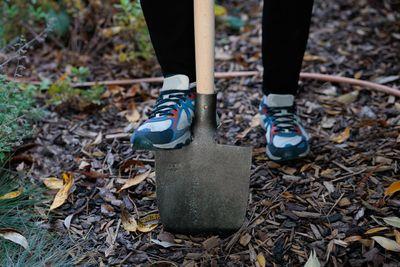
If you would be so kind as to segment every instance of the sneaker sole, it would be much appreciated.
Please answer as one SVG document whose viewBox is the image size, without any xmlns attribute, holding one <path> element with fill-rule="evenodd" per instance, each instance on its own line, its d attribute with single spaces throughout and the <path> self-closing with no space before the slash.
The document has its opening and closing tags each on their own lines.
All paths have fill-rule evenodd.
<svg viewBox="0 0 400 267">
<path fill-rule="evenodd" d="M 274 156 L 270 151 L 267 145 L 266 149 L 266 153 L 269 159 L 276 162 L 283 162 L 295 160 L 300 159 L 305 157 L 309 154 L 310 150 L 309 146 L 306 151 L 298 155 L 291 157 L 285 157 L 285 158 Z"/>
<path fill-rule="evenodd" d="M 177 139 L 169 143 L 165 144 L 154 144 L 148 139 L 144 137 L 136 138 L 135 139 L 132 145 L 135 149 L 142 150 L 162 150 L 177 149 L 181 148 L 186 145 L 188 145 L 191 141 L 191 135 L 190 130 L 183 135 Z"/>
</svg>

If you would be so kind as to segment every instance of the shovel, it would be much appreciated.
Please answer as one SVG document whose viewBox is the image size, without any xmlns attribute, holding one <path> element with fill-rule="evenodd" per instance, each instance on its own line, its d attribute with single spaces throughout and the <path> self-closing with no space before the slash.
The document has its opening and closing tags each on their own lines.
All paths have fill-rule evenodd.
<svg viewBox="0 0 400 267">
<path fill-rule="evenodd" d="M 181 233 L 227 233 L 240 229 L 245 217 L 249 191 L 249 181 L 251 162 L 251 148 L 216 144 L 215 140 L 216 128 L 216 95 L 214 91 L 214 0 L 194 0 L 195 36 L 196 54 L 197 94 L 196 102 L 195 119 L 193 127 L 193 133 L 194 139 L 190 145 L 176 150 L 170 150 L 156 151 L 155 157 L 156 161 L 156 189 L 157 199 L 161 220 L 166 230 Z"/>
</svg>

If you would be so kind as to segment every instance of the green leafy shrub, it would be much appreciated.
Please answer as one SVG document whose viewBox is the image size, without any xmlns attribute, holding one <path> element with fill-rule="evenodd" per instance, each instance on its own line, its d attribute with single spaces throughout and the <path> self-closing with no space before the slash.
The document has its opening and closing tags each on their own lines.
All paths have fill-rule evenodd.
<svg viewBox="0 0 400 267">
<path fill-rule="evenodd" d="M 77 82 L 80 83 L 85 81 L 90 75 L 90 69 L 83 67 L 70 67 L 67 71 L 62 77 L 48 87 L 42 86 L 42 89 L 48 89 L 48 94 L 49 98 L 47 101 L 48 104 L 58 106 L 62 105 L 66 105 L 73 108 L 77 110 L 83 110 L 91 105 L 100 105 L 100 99 L 105 90 L 103 86 L 94 86 L 86 89 L 74 88 L 71 83 Z"/>
<path fill-rule="evenodd" d="M 68 254 L 65 253 L 67 246 L 59 238 L 52 235 L 45 229 L 40 227 L 40 223 L 48 218 L 43 217 L 36 212 L 35 207 L 40 206 L 44 199 L 42 190 L 27 180 L 20 180 L 7 169 L 5 162 L 12 149 L 22 143 L 23 139 L 32 133 L 32 128 L 31 123 L 42 116 L 42 112 L 35 108 L 35 94 L 37 91 L 36 87 L 29 85 L 21 85 L 8 81 L 4 76 L 0 76 L 0 231 L 16 231 L 26 238 L 28 245 L 27 249 L 0 236 L 0 266 L 71 266 L 68 260 Z M 11 193 L 18 193 L 16 195 L 4 197 Z"/>
<path fill-rule="evenodd" d="M 6 155 L 12 151 L 12 148 L 20 144 L 25 137 L 29 136 L 32 132 L 32 128 L 28 122 L 36 119 L 40 117 L 41 111 L 34 107 L 34 94 L 36 90 L 36 87 L 29 85 L 23 86 L 6 80 L 5 76 L 0 76 L 0 164 L 6 160 Z"/>
<path fill-rule="evenodd" d="M 94 51 L 98 54 L 113 53 L 120 62 L 130 62 L 140 59 L 149 59 L 153 55 L 150 41 L 141 8 L 138 0 L 101 1 L 97 0 L 88 1 L 78 0 L 61 0 L 57 1 L 45 0 L 5 0 L 0 2 L 0 47 L 13 41 L 15 36 L 32 35 L 33 32 L 38 33 L 50 28 L 53 37 L 46 41 L 64 45 L 70 50 L 81 53 L 89 54 Z M 26 36 L 28 40 L 33 36 Z"/>
</svg>

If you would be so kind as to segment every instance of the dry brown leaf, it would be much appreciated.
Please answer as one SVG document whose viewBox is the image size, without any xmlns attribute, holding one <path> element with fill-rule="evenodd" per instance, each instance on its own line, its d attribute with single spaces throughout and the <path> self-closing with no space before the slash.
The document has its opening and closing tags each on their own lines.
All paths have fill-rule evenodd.
<svg viewBox="0 0 400 267">
<path fill-rule="evenodd" d="M 74 181 L 72 173 L 63 173 L 62 176 L 64 183 L 63 187 L 59 190 L 55 196 L 55 197 L 51 206 L 50 205 L 50 210 L 53 210 L 59 207 L 64 204 L 67 199 L 71 189 Z"/>
<path fill-rule="evenodd" d="M 16 198 L 22 194 L 23 190 L 22 188 L 18 189 L 17 191 L 13 191 L 5 194 L 1 196 L 0 195 L 0 200 L 3 200 Z"/>
<path fill-rule="evenodd" d="M 158 222 L 160 218 L 159 214 L 151 214 L 139 219 L 137 227 L 137 230 L 144 233 L 149 232 L 156 228 L 158 226 Z"/>
<path fill-rule="evenodd" d="M 0 228 L 0 237 L 13 242 L 25 248 L 26 250 L 29 247 L 27 239 L 21 234 L 17 231 L 13 229 L 9 228 Z"/>
<path fill-rule="evenodd" d="M 135 177 L 128 179 L 125 183 L 119 191 L 118 189 L 118 193 L 125 189 L 126 189 L 141 183 L 143 181 L 148 177 L 149 177 L 151 170 L 150 170 L 146 172 L 135 176 Z"/>
<path fill-rule="evenodd" d="M 121 219 L 123 227 L 126 231 L 131 232 L 136 232 L 138 228 L 138 224 L 136 221 L 136 220 L 133 215 L 129 214 L 127 210 L 123 209 L 122 208 L 121 215 Z"/>
<path fill-rule="evenodd" d="M 400 191 L 400 181 L 395 181 L 397 182 L 393 182 L 385 191 L 384 195 L 389 197 L 393 195 L 395 193 L 399 191 Z"/>
<path fill-rule="evenodd" d="M 262 252 L 260 252 L 257 256 L 257 261 L 260 267 L 265 267 L 266 265 L 266 260 Z"/>
<path fill-rule="evenodd" d="M 54 177 L 50 177 L 48 178 L 43 179 L 43 182 L 47 188 L 54 190 L 58 190 L 64 187 L 64 181 L 61 179 Z"/>
<path fill-rule="evenodd" d="M 374 234 L 388 229 L 388 227 L 378 227 L 370 229 L 365 232 L 366 236 L 368 234 Z"/>
<path fill-rule="evenodd" d="M 345 142 L 350 136 L 350 128 L 348 127 L 346 127 L 344 131 L 341 133 L 332 137 L 331 136 L 331 141 L 335 142 L 340 144 L 341 143 Z"/>
<path fill-rule="evenodd" d="M 241 237 L 239 241 L 240 244 L 245 247 L 246 246 L 247 246 L 251 239 L 251 235 L 247 233 L 242 236 Z"/>
<path fill-rule="evenodd" d="M 217 247 L 220 243 L 221 240 L 220 239 L 218 236 L 213 236 L 209 238 L 202 243 L 203 247 L 207 250 L 213 249 L 213 248 Z"/>
<path fill-rule="evenodd" d="M 399 231 L 395 229 L 394 232 L 395 238 L 397 243 L 400 244 L 400 232 Z"/>
<path fill-rule="evenodd" d="M 358 235 L 354 235 L 356 236 L 350 236 L 344 239 L 343 241 L 347 243 L 358 241 L 362 239 L 362 237 Z"/>
<path fill-rule="evenodd" d="M 378 236 L 377 236 L 370 237 L 384 248 L 387 250 L 396 252 L 400 252 L 400 244 L 390 239 L 384 237 Z"/>
</svg>

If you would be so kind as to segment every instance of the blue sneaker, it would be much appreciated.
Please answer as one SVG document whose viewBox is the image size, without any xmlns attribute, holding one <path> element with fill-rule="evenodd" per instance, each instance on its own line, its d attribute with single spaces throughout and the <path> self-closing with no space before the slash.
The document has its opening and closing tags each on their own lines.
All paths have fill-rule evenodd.
<svg viewBox="0 0 400 267">
<path fill-rule="evenodd" d="M 266 151 L 267 155 L 271 160 L 278 161 L 284 161 L 296 159 L 304 157 L 309 153 L 309 136 L 298 118 L 294 104 L 294 95 L 287 95 L 269 94 L 268 96 L 264 96 L 259 106 L 259 110 L 261 117 L 261 124 L 266 131 Z"/>
<path fill-rule="evenodd" d="M 179 148 L 191 142 L 191 125 L 194 117 L 195 99 L 195 88 L 190 88 L 189 79 L 186 75 L 175 75 L 164 79 L 164 83 L 152 112 L 149 117 L 134 133 L 130 139 L 135 149 L 155 150 L 160 149 L 172 149 Z"/>
</svg>

